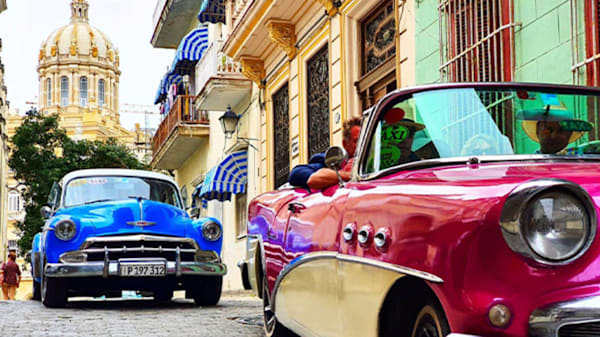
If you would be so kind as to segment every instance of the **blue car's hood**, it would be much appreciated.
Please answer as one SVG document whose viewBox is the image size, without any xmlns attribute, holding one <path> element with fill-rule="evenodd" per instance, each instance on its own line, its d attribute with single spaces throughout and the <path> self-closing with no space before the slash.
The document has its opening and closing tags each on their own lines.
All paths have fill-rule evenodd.
<svg viewBox="0 0 600 337">
<path fill-rule="evenodd" d="M 191 231 L 191 219 L 183 210 L 164 203 L 146 200 L 140 201 L 134 199 L 130 200 L 102 202 L 62 209 L 57 212 L 55 216 L 67 215 L 83 228 L 88 229 L 83 232 L 91 231 L 96 235 L 113 235 L 135 233 L 160 234 L 185 237 L 187 232 Z M 142 226 L 141 221 L 152 223 Z"/>
</svg>

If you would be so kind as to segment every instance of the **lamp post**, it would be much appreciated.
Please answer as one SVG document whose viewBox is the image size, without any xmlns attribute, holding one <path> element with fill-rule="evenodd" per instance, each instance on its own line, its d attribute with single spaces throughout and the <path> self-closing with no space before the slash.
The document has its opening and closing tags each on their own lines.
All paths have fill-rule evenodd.
<svg viewBox="0 0 600 337">
<path fill-rule="evenodd" d="M 226 138 L 231 138 L 234 132 L 237 130 L 237 126 L 240 118 L 236 113 L 232 111 L 231 107 L 229 105 L 223 115 L 219 118 Z"/>
</svg>

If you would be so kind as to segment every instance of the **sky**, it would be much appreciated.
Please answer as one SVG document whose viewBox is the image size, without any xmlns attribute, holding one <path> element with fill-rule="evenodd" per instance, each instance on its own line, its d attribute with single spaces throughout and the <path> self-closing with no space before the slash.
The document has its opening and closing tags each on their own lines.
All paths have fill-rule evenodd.
<svg viewBox="0 0 600 337">
<path fill-rule="evenodd" d="M 149 105 L 156 110 L 153 101 L 160 81 L 174 57 L 175 50 L 153 48 L 150 42 L 154 29 L 153 24 L 153 16 L 157 0 L 88 0 L 90 5 L 89 14 L 90 24 L 103 31 L 120 52 L 120 104 L 139 105 Z M 21 114 L 29 108 L 29 101 L 37 102 L 39 84 L 37 72 L 39 49 L 43 41 L 56 29 L 70 22 L 70 0 L 7 0 L 7 10 L 0 14 L 0 37 L 2 41 L 2 50 L 0 56 L 5 67 L 5 83 L 11 108 L 18 108 Z M 144 128 L 144 114 L 129 114 L 121 111 L 121 123 L 131 130 L 135 122 L 140 122 Z M 159 120 L 159 115 L 149 115 L 147 126 L 155 128 Z"/>
</svg>

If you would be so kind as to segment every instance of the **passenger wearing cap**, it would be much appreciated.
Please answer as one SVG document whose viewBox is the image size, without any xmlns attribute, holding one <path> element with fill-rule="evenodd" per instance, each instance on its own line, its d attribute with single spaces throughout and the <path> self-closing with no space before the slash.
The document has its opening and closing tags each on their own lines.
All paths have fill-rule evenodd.
<svg viewBox="0 0 600 337">
<path fill-rule="evenodd" d="M 563 103 L 559 105 L 548 105 L 544 108 L 538 109 L 524 110 L 518 113 L 517 118 L 522 120 L 522 128 L 529 138 L 540 144 L 540 148 L 536 153 L 549 154 L 556 154 L 562 152 L 569 144 L 574 142 L 593 128 L 592 124 L 584 120 L 575 119 L 572 112 L 566 109 Z"/>
</svg>

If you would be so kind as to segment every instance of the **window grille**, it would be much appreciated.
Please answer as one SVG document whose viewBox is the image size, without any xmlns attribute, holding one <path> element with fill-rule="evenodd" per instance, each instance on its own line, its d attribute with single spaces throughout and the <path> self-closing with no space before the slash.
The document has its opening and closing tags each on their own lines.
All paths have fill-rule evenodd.
<svg viewBox="0 0 600 337">
<path fill-rule="evenodd" d="M 105 83 L 104 79 L 100 79 L 98 85 L 98 89 L 99 107 L 103 107 L 105 103 Z"/>
<path fill-rule="evenodd" d="M 46 100 L 47 98 L 46 106 L 49 107 L 51 106 L 52 102 L 52 98 L 51 87 L 52 87 L 50 78 L 47 78 L 46 81 Z"/>
<path fill-rule="evenodd" d="M 68 77 L 65 76 L 61 77 L 61 107 L 65 107 L 68 105 L 69 93 L 69 82 Z"/>
<path fill-rule="evenodd" d="M 440 52 L 441 56 L 440 76 L 443 81 L 466 82 L 477 81 L 481 82 L 498 81 L 511 81 L 514 67 L 513 51 L 514 45 L 514 29 L 517 24 L 513 22 L 512 14 L 512 0 L 440 0 L 439 5 Z"/>
<path fill-rule="evenodd" d="M 600 12 L 600 0 L 571 0 L 572 39 L 573 61 L 572 74 L 573 72 L 573 80 L 575 84 L 596 86 L 600 85 L 600 30 L 599 26 Z"/>
<path fill-rule="evenodd" d="M 83 107 L 87 106 L 88 100 L 88 82 L 87 77 L 81 77 L 80 80 L 80 105 Z"/>
<path fill-rule="evenodd" d="M 308 117 L 308 158 L 317 153 L 323 152 L 330 146 L 329 129 L 329 120 L 330 116 L 329 105 L 329 59 L 328 46 L 326 45 L 313 56 L 307 63 L 307 95 Z"/>
<path fill-rule="evenodd" d="M 600 86 L 600 0 L 571 0 L 571 19 L 572 27 L 571 31 L 572 53 L 572 59 L 573 65 L 571 69 L 573 76 L 573 84 L 593 86 Z M 584 104 L 588 105 L 588 109 L 581 109 L 588 111 L 588 116 L 579 116 L 586 119 L 595 125 L 600 121 L 600 101 L 596 98 L 590 96 Z M 596 127 L 587 134 L 589 141 L 600 139 L 600 130 Z"/>
<path fill-rule="evenodd" d="M 288 85 L 287 83 L 277 91 L 272 97 L 273 105 L 274 153 L 274 188 L 277 188 L 287 182 L 290 168 L 289 159 L 289 150 L 290 146 L 289 141 L 289 100 Z"/>
</svg>

